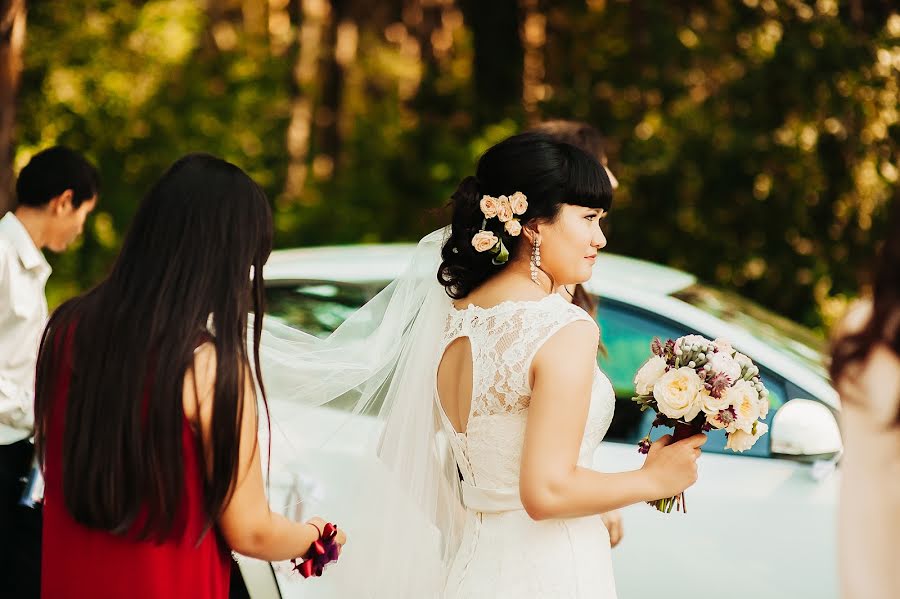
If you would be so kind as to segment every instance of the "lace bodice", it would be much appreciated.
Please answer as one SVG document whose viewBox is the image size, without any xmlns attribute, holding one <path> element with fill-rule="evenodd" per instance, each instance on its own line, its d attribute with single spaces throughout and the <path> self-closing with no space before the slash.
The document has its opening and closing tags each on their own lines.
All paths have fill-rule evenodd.
<svg viewBox="0 0 900 599">
<path fill-rule="evenodd" d="M 544 343 L 566 325 L 581 320 L 595 322 L 585 311 L 555 293 L 539 301 L 505 302 L 490 308 L 471 306 L 462 310 L 450 309 L 442 337 L 441 353 L 457 338 L 468 337 L 471 347 L 473 362 L 473 393 L 466 433 L 456 433 L 441 412 L 459 468 L 465 482 L 475 487 L 487 489 L 517 489 L 527 412 L 531 395 L 529 372 L 533 358 Z M 614 409 L 614 393 L 609 380 L 596 368 L 594 375 L 590 408 L 579 456 L 579 465 L 590 467 L 594 453 L 610 425 Z"/>
</svg>

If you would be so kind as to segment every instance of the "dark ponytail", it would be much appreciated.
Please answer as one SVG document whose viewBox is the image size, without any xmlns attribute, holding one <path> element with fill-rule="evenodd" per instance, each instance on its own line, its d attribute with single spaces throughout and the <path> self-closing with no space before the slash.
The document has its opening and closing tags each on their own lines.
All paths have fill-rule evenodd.
<svg viewBox="0 0 900 599">
<path fill-rule="evenodd" d="M 477 177 L 467 176 L 460 184 L 451 197 L 452 209 L 451 235 L 442 249 L 442 263 L 438 273 L 438 279 L 447 289 L 448 295 L 455 299 L 463 298 L 503 266 L 494 264 L 493 255 L 488 252 L 477 252 L 472 244 L 472 239 L 480 230 L 489 230 L 502 239 L 508 249 L 510 245 L 509 236 L 499 229 L 497 219 L 489 219 L 495 222 L 486 222 L 479 205 L 482 195 Z"/>
</svg>

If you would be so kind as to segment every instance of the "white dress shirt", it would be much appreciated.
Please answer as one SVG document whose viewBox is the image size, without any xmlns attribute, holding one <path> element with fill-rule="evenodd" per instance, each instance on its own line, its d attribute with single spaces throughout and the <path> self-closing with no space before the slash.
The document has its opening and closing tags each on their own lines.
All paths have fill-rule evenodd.
<svg viewBox="0 0 900 599">
<path fill-rule="evenodd" d="M 0 445 L 10 444 L 30 437 L 33 432 L 33 405 L 36 361 L 41 338 L 48 316 L 44 287 L 52 269 L 20 221 L 10 211 L 0 221 Z"/>
</svg>

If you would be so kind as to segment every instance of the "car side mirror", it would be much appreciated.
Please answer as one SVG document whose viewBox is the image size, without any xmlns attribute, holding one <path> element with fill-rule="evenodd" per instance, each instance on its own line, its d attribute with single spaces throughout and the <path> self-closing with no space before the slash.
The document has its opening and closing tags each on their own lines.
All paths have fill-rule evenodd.
<svg viewBox="0 0 900 599">
<path fill-rule="evenodd" d="M 824 404 L 813 400 L 796 398 L 789 401 L 779 408 L 773 417 L 770 430 L 771 454 L 775 457 L 787 458 L 809 463 L 835 459 L 843 450 L 842 438 L 836 417 Z"/>
</svg>

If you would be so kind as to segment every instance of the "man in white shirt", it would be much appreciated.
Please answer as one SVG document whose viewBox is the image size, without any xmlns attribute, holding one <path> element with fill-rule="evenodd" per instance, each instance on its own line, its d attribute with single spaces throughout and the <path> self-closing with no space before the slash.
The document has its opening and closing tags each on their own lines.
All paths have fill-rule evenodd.
<svg viewBox="0 0 900 599">
<path fill-rule="evenodd" d="M 57 146 L 38 153 L 21 172 L 16 184 L 17 208 L 0 219 L 0 582 L 0 595 L 21 598 L 39 597 L 41 516 L 40 508 L 28 508 L 19 503 L 33 459 L 33 407 L 36 359 L 48 312 L 44 291 L 51 269 L 41 250 L 45 248 L 61 253 L 81 234 L 85 220 L 97 202 L 99 179 L 96 169 L 81 155 L 65 147 Z"/>
</svg>

